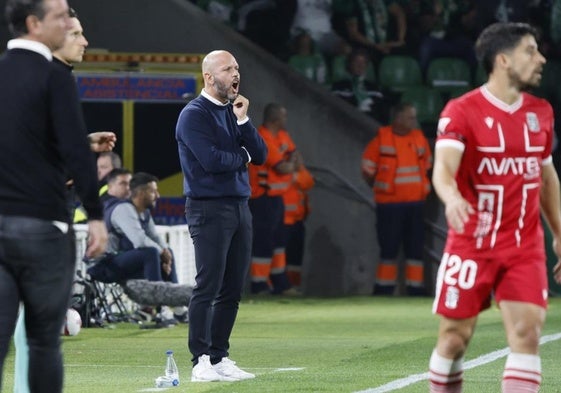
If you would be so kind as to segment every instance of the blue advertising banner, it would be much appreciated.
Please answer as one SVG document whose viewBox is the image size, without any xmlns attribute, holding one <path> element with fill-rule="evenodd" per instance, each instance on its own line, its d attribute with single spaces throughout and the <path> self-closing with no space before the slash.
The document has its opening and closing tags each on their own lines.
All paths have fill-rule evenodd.
<svg viewBox="0 0 561 393">
<path fill-rule="evenodd" d="M 185 102 L 186 98 L 191 97 L 195 95 L 197 82 L 195 75 L 181 74 L 183 75 L 160 75 L 156 74 L 120 73 L 107 74 L 93 73 L 85 73 L 75 72 L 78 87 L 80 99 L 84 101 L 93 100 L 98 101 L 102 100 L 113 101 L 129 100 L 140 101 L 148 101 Z"/>
<path fill-rule="evenodd" d="M 185 197 L 160 197 L 157 201 L 156 206 L 152 213 L 154 220 L 157 225 L 181 225 L 186 224 L 185 213 Z"/>
</svg>

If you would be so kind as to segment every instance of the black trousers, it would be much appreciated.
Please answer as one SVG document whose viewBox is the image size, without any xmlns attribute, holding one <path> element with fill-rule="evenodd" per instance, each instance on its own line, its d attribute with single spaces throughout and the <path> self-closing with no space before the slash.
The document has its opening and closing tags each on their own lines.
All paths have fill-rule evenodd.
<svg viewBox="0 0 561 393">
<path fill-rule="evenodd" d="M 135 249 L 124 251 L 117 254 L 111 254 L 106 256 L 88 269 L 87 271 L 94 280 L 106 283 L 122 282 L 131 279 L 145 279 L 149 281 L 166 281 L 178 283 L 175 260 L 173 260 L 171 271 L 169 275 L 163 272 L 160 256 L 160 252 L 155 247 L 143 247 Z"/>
<path fill-rule="evenodd" d="M 71 225 L 66 232 L 49 221 L 26 217 L 0 216 L 0 376 L 2 372 L 4 363 L 17 318 L 20 299 L 25 305 L 25 322 L 29 351 L 29 385 L 32 393 L 40 392 L 57 393 L 62 391 L 63 381 L 63 368 L 60 337 L 60 333 L 69 303 L 70 293 L 75 267 L 75 243 Z"/>
<path fill-rule="evenodd" d="M 286 260 L 287 266 L 293 266 L 302 267 L 304 253 L 305 243 L 305 229 L 304 220 L 300 220 L 292 224 L 285 226 L 286 242 Z"/>
<path fill-rule="evenodd" d="M 252 217 L 246 199 L 229 198 L 206 200 L 194 200 L 187 198 L 186 205 L 186 217 L 194 247 L 197 272 L 196 283 L 189 305 L 189 348 L 193 356 L 192 361 L 196 364 L 199 356 L 206 354 L 210 356 L 211 362 L 215 363 L 228 356 L 229 339 L 237 314 L 239 304 L 250 264 L 252 240 Z"/>
<path fill-rule="evenodd" d="M 404 257 L 407 259 L 413 259 L 422 260 L 424 249 L 424 201 L 417 202 L 377 204 L 377 232 L 380 249 L 380 257 L 383 259 L 395 259 L 398 257 L 401 244 L 403 244 Z"/>
</svg>

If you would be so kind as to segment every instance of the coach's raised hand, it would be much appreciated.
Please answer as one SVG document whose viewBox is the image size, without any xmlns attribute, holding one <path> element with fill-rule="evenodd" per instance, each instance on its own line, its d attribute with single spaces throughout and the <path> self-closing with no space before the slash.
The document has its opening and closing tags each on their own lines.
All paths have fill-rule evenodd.
<svg viewBox="0 0 561 393">
<path fill-rule="evenodd" d="M 244 121 L 247 117 L 247 113 L 249 105 L 249 100 L 245 97 L 240 94 L 237 97 L 232 103 L 233 107 L 233 111 L 236 116 L 238 121 L 240 122 Z"/>
</svg>

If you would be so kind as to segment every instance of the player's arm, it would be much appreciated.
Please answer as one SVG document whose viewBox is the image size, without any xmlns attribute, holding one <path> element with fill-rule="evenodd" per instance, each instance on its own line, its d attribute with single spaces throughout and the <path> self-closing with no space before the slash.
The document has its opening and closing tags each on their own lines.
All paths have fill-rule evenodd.
<svg viewBox="0 0 561 393">
<path fill-rule="evenodd" d="M 540 205 L 545 218 L 554 236 L 561 238 L 561 207 L 560 182 L 552 162 L 542 167 L 542 186 L 540 192 Z"/>
<path fill-rule="evenodd" d="M 447 219 L 448 225 L 458 233 L 462 233 L 464 229 L 464 225 L 469 219 L 469 214 L 475 213 L 470 204 L 463 198 L 458 189 L 455 176 L 460 164 L 463 153 L 463 151 L 455 147 L 447 146 L 439 146 L 437 145 L 435 149 L 435 160 L 432 179 L 433 186 L 437 194 L 445 206 L 445 214 Z"/>
<path fill-rule="evenodd" d="M 545 219 L 553 235 L 553 249 L 559 259 L 553 270 L 554 276 L 557 283 L 561 283 L 561 207 L 560 184 L 558 176 L 552 163 L 548 163 L 542 167 L 542 186 L 540 192 L 540 205 Z"/>
</svg>

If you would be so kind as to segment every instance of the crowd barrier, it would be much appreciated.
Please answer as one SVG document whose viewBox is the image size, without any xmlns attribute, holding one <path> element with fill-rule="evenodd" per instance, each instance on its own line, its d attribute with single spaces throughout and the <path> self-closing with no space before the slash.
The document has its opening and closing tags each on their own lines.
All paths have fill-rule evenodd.
<svg viewBox="0 0 561 393">
<path fill-rule="evenodd" d="M 187 225 L 166 226 L 158 225 L 156 227 L 158 233 L 170 247 L 174 254 L 178 279 L 179 283 L 194 286 L 196 271 L 194 252 L 193 246 Z M 87 224 L 75 224 L 74 227 L 76 235 L 76 265 L 79 270 L 83 265 L 83 259 L 87 246 Z"/>
</svg>

